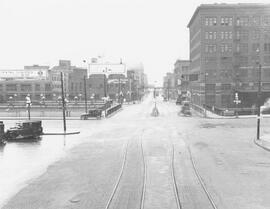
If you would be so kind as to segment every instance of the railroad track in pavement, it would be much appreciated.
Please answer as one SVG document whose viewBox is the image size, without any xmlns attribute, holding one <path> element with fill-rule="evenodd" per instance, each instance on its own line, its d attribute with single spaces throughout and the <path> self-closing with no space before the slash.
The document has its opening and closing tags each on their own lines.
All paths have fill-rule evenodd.
<svg viewBox="0 0 270 209">
<path fill-rule="evenodd" d="M 170 159 L 170 163 L 169 161 L 170 167 L 171 185 L 173 189 L 174 197 L 177 209 L 185 209 L 184 205 L 181 201 L 180 195 L 181 191 L 181 187 L 179 188 L 177 184 L 176 174 L 175 169 L 175 146 L 171 140 Z M 140 143 L 139 147 L 140 147 L 142 167 L 143 167 L 142 178 L 142 183 L 140 201 L 139 206 L 138 208 L 142 209 L 146 209 L 145 206 L 146 193 L 147 185 L 147 166 L 144 148 L 143 139 L 143 131 L 142 131 L 139 142 Z M 120 189 L 119 186 L 121 184 L 121 180 L 125 171 L 125 169 L 127 162 L 127 158 L 128 150 L 130 142 L 128 141 L 125 147 L 123 156 L 122 161 L 122 165 L 117 179 L 110 196 L 107 202 L 105 209 L 108 209 L 112 208 L 112 204 L 115 197 L 118 189 Z M 197 169 L 196 164 L 194 160 L 191 152 L 190 147 L 188 147 L 188 151 L 190 160 L 195 174 L 210 204 L 213 209 L 218 209 L 203 180 Z"/>
</svg>

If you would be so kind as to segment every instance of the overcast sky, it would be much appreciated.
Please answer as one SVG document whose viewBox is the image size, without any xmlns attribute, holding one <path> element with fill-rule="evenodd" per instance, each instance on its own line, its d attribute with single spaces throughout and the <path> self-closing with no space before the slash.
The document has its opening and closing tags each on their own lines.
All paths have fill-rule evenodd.
<svg viewBox="0 0 270 209">
<path fill-rule="evenodd" d="M 157 81 L 161 84 L 162 78 L 166 72 L 172 71 L 174 62 L 179 58 L 184 59 L 189 59 L 189 35 L 187 25 L 197 6 L 203 3 L 225 2 L 217 0 L 187 0 L 185 1 L 177 0 L 64 0 L 0 0 L 0 69 L 13 68 L 21 68 L 25 65 L 39 64 L 52 66 L 56 65 L 59 59 L 70 59 L 74 65 L 86 67 L 81 60 L 86 59 L 90 61 L 91 57 L 102 55 L 108 60 L 115 61 L 119 61 L 121 57 L 128 65 L 133 65 L 137 63 L 143 63 L 150 82 Z M 226 3 L 238 3 L 238 1 L 231 0 L 227 0 Z M 253 2 L 241 0 L 242 3 Z M 262 0 L 261 3 L 267 3 L 267 0 Z"/>
</svg>

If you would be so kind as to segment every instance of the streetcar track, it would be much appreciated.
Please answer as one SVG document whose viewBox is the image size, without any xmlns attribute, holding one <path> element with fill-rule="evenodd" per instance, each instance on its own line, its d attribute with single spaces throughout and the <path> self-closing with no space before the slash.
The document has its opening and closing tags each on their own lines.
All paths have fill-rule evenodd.
<svg viewBox="0 0 270 209">
<path fill-rule="evenodd" d="M 144 209 L 144 205 L 145 195 L 146 187 L 147 171 L 147 166 L 145 160 L 144 152 L 143 147 L 143 135 L 144 129 L 142 132 L 141 138 L 140 142 L 141 140 L 141 148 L 142 158 L 144 169 L 144 176 L 143 183 L 142 192 L 140 205 L 140 209 Z"/>
<path fill-rule="evenodd" d="M 119 187 L 120 182 L 124 172 L 126 166 L 127 156 L 128 149 L 130 141 L 129 139 L 126 145 L 124 155 L 123 157 L 121 169 L 115 185 L 108 201 L 106 205 L 105 209 L 109 209 L 113 201 L 113 199 L 115 196 L 116 192 Z M 144 131 L 143 129 L 141 136 L 140 144 L 142 156 L 142 160 L 144 169 L 143 175 L 144 173 L 143 181 L 142 194 L 141 196 L 140 209 L 143 209 L 144 207 L 145 190 L 146 186 L 146 166 L 143 149 L 142 140 L 142 136 Z"/>
<path fill-rule="evenodd" d="M 171 142 L 172 147 L 171 150 L 172 148 L 171 155 L 171 172 L 173 183 L 174 192 L 175 198 L 177 204 L 177 208 L 180 209 L 182 209 L 182 206 L 179 195 L 179 191 L 176 181 L 175 173 L 174 158 L 174 145 L 172 141 Z"/>
<path fill-rule="evenodd" d="M 127 157 L 127 153 L 129 142 L 130 141 L 128 141 L 125 148 L 124 158 L 122 163 L 122 167 L 121 168 L 120 173 L 117 180 L 112 192 L 110 197 L 106 205 L 105 209 L 109 209 L 110 206 L 113 198 L 119 185 L 121 178 L 123 174 L 124 169 L 126 162 Z"/>
<path fill-rule="evenodd" d="M 218 208 L 215 203 L 212 196 L 211 195 L 207 189 L 207 188 L 201 176 L 198 171 L 197 166 L 196 168 L 196 164 L 192 156 L 192 154 L 189 146 L 188 145 L 188 150 L 189 154 L 193 169 L 197 178 L 199 181 L 199 182 L 203 189 L 209 201 L 210 202 L 213 209 L 218 209 Z"/>
</svg>

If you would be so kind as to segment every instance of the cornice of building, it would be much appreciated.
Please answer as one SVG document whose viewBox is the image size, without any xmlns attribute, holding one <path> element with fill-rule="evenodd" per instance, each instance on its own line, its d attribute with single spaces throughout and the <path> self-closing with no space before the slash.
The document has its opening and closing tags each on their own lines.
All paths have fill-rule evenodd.
<svg viewBox="0 0 270 209">
<path fill-rule="evenodd" d="M 219 3 L 221 4 L 216 3 L 214 4 L 202 4 L 196 8 L 196 9 L 189 22 L 187 26 L 189 28 L 198 14 L 202 9 L 229 9 L 227 8 L 236 9 L 256 9 L 254 8 L 270 9 L 270 4 L 260 3 L 243 3 L 233 4 Z"/>
</svg>

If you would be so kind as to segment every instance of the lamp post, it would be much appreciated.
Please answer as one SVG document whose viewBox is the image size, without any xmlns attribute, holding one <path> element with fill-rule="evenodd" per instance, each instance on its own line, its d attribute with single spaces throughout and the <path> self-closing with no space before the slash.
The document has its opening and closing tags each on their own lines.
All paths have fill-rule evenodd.
<svg viewBox="0 0 270 209">
<path fill-rule="evenodd" d="M 30 96 L 29 93 L 26 97 L 26 103 L 28 114 L 28 119 L 29 121 L 31 117 L 30 116 L 31 101 Z"/>
<path fill-rule="evenodd" d="M 84 94 L 85 100 L 85 111 L 87 114 L 87 94 L 86 81 L 86 76 L 84 76 L 84 92 L 85 96 Z"/>
<path fill-rule="evenodd" d="M 207 96 L 206 98 L 207 90 L 206 88 L 207 84 L 207 79 L 208 73 L 205 72 L 204 77 L 205 84 L 204 87 L 204 101 L 205 99 L 204 103 L 205 107 L 205 113 L 204 111 L 205 115 L 203 116 L 207 117 L 207 111 L 206 113 L 207 109 L 206 110 L 207 106 Z"/>
</svg>

